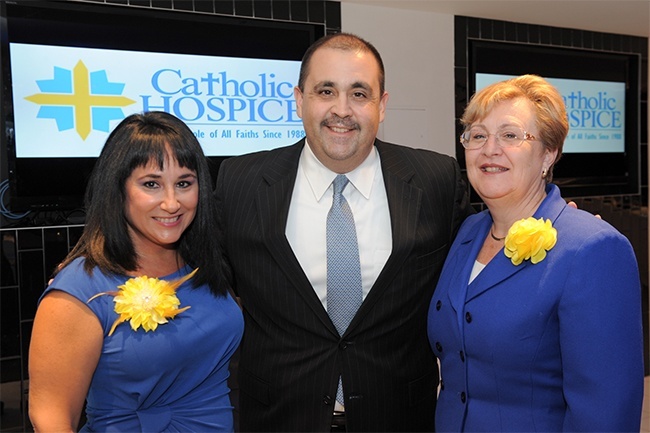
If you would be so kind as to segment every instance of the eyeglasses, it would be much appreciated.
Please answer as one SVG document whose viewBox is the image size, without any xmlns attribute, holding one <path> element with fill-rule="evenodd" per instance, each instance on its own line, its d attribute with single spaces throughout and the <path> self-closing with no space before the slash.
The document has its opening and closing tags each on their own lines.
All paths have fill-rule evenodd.
<svg viewBox="0 0 650 433">
<path fill-rule="evenodd" d="M 484 128 L 474 127 L 460 135 L 460 141 L 465 149 L 478 149 L 484 146 L 490 135 L 494 136 L 498 145 L 502 148 L 519 147 L 523 142 L 529 140 L 535 142 L 536 138 L 522 129 L 517 127 L 509 127 L 499 130 L 493 134 L 489 134 Z"/>
</svg>

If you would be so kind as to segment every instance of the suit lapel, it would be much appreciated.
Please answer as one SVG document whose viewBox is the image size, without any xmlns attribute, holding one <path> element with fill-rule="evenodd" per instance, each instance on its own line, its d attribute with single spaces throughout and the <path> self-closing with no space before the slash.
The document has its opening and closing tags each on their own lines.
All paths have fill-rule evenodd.
<svg viewBox="0 0 650 433">
<path fill-rule="evenodd" d="M 385 265 L 347 330 L 346 334 L 352 331 L 358 323 L 361 323 L 364 317 L 371 309 L 399 272 L 404 262 L 407 258 L 413 246 L 417 227 L 417 223 L 422 196 L 422 191 L 409 183 L 415 173 L 412 167 L 408 164 L 392 149 L 378 140 L 376 144 L 380 154 L 382 170 L 391 220 L 392 240 L 392 251 Z"/>
<path fill-rule="evenodd" d="M 336 335 L 339 335 L 329 317 L 297 259 L 286 237 L 285 231 L 292 194 L 294 187 L 300 155 L 305 143 L 304 139 L 296 144 L 287 148 L 274 160 L 267 165 L 262 174 L 264 181 L 257 192 L 256 202 L 259 217 L 258 221 L 265 244 L 283 272 L 305 301 L 324 324 Z"/>
</svg>

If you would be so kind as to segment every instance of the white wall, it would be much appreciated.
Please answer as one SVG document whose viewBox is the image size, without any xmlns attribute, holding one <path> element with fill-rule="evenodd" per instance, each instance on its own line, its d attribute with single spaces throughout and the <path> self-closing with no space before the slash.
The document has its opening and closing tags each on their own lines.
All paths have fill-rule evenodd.
<svg viewBox="0 0 650 433">
<path fill-rule="evenodd" d="M 382 55 L 386 71 L 386 89 L 389 95 L 386 117 L 378 133 L 380 139 L 413 147 L 428 149 L 455 156 L 454 79 L 454 15 L 429 13 L 347 3 L 342 3 L 342 31 L 356 34 L 372 43 Z"/>
</svg>

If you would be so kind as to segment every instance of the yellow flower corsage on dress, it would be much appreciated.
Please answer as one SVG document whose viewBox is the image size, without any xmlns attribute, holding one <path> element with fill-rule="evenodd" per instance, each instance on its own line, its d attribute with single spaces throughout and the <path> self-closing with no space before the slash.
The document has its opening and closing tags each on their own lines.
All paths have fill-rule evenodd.
<svg viewBox="0 0 650 433">
<path fill-rule="evenodd" d="M 103 295 L 114 295 L 115 311 L 119 316 L 113 324 L 108 335 L 111 336 L 118 324 L 129 321 L 131 328 L 135 331 L 141 326 L 146 332 L 155 330 L 159 324 L 168 323 L 167 319 L 172 318 L 190 308 L 190 305 L 179 309 L 180 301 L 176 295 L 176 290 L 180 285 L 194 276 L 198 269 L 181 278 L 171 281 L 166 281 L 145 276 L 134 277 L 128 280 L 122 285 L 118 286 L 119 291 L 109 292 L 103 292 L 93 296 L 87 302 Z"/>
<path fill-rule="evenodd" d="M 505 239 L 504 253 L 512 262 L 516 266 L 522 263 L 523 260 L 530 260 L 534 264 L 541 262 L 546 256 L 546 252 L 553 248 L 557 240 L 557 230 L 553 228 L 550 220 L 538 219 L 530 217 L 516 222 L 511 226 Z"/>
</svg>

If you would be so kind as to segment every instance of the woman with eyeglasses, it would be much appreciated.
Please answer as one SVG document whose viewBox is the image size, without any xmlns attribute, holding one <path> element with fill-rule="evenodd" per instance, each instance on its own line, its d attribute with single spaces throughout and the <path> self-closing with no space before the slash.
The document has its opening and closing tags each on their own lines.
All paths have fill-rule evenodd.
<svg viewBox="0 0 650 433">
<path fill-rule="evenodd" d="M 636 259 L 629 241 L 611 225 L 586 212 L 569 207 L 561 197 L 559 188 L 551 183 L 553 168 L 560 156 L 568 130 L 567 115 L 561 94 L 541 76 L 525 75 L 488 86 L 473 96 L 461 120 L 465 130 L 460 139 L 465 149 L 468 179 L 488 209 L 465 220 L 449 253 L 429 308 L 428 325 L 429 342 L 441 365 L 441 382 L 435 418 L 437 432 L 515 431 L 520 432 L 608 432 L 639 431 L 643 393 L 643 349 L 640 282 Z"/>
</svg>

